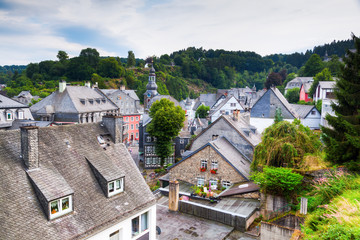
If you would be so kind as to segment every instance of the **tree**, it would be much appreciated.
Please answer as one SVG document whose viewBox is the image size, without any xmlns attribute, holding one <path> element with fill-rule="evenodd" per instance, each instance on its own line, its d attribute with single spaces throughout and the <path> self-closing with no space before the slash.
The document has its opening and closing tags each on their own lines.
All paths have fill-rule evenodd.
<svg viewBox="0 0 360 240">
<path fill-rule="evenodd" d="M 282 121 L 275 123 L 266 129 L 262 137 L 262 142 L 256 146 L 252 163 L 251 164 L 251 169 L 256 172 L 259 166 L 289 167 L 292 168 L 300 168 L 303 163 L 303 158 L 306 153 L 318 153 L 321 143 L 319 137 L 308 128 L 301 125 L 299 120 L 294 120 L 294 122 Z"/>
<path fill-rule="evenodd" d="M 317 87 L 320 81 L 333 81 L 333 79 L 331 73 L 328 68 L 324 68 L 322 71 L 315 75 L 314 80 L 314 81 L 311 86 L 309 90 L 309 95 L 312 96 L 314 95 L 316 91 L 316 87 Z"/>
<path fill-rule="evenodd" d="M 271 72 L 268 76 L 265 83 L 265 87 L 268 89 L 273 86 L 278 86 L 282 84 L 282 77 L 279 73 Z"/>
<path fill-rule="evenodd" d="M 298 88 L 295 88 L 287 90 L 287 92 L 285 96 L 289 103 L 297 103 L 299 101 L 300 97 L 300 89 Z"/>
<path fill-rule="evenodd" d="M 134 51 L 128 51 L 127 63 L 127 67 L 132 67 L 136 65 L 136 61 L 135 56 L 133 52 Z"/>
<path fill-rule="evenodd" d="M 102 76 L 103 77 L 115 78 L 119 78 L 120 76 L 124 75 L 124 71 L 123 67 L 120 66 L 114 57 L 109 57 L 111 58 L 107 58 L 100 60 L 98 68 L 98 74 Z"/>
<path fill-rule="evenodd" d="M 81 60 L 82 60 L 91 67 L 96 69 L 98 64 L 100 60 L 100 56 L 98 51 L 95 49 L 89 48 L 88 48 L 81 50 L 81 51 L 79 56 Z"/>
<path fill-rule="evenodd" d="M 335 112 L 336 116 L 327 115 L 326 119 L 331 127 L 322 127 L 323 135 L 323 139 L 326 146 L 325 150 L 327 159 L 333 162 L 341 164 L 345 164 L 355 169 L 360 170 L 360 39 L 354 35 L 352 35 L 355 44 L 356 50 L 355 52 L 349 51 L 347 53 L 347 57 L 344 58 L 345 65 L 342 69 L 342 73 L 336 83 L 335 95 L 337 99 L 337 104 L 332 103 L 332 107 Z"/>
<path fill-rule="evenodd" d="M 69 59 L 69 58 L 68 54 L 64 51 L 60 51 L 62 50 L 58 51 L 57 57 L 61 63 L 67 62 L 65 61 Z"/>
<path fill-rule="evenodd" d="M 282 111 L 281 108 L 277 108 L 275 114 L 274 122 L 277 123 L 281 122 L 282 121 L 283 121 Z"/>
<path fill-rule="evenodd" d="M 305 62 L 303 76 L 306 77 L 312 77 L 323 70 L 324 66 L 323 62 L 319 55 L 317 54 L 313 54 L 306 63 Z"/>
<path fill-rule="evenodd" d="M 206 118 L 210 110 L 210 107 L 209 106 L 201 105 L 197 108 L 197 109 L 195 113 L 195 117 L 198 118 L 198 117 L 201 118 Z"/>
<path fill-rule="evenodd" d="M 156 149 L 156 153 L 161 159 L 161 166 L 163 166 L 165 158 L 169 157 L 173 151 L 173 144 L 172 140 L 178 135 L 182 127 L 185 120 L 185 113 L 179 105 L 175 107 L 173 102 L 165 98 L 152 104 L 149 115 L 152 119 L 147 128 L 148 133 L 152 136 L 157 138 L 155 143 Z"/>
</svg>

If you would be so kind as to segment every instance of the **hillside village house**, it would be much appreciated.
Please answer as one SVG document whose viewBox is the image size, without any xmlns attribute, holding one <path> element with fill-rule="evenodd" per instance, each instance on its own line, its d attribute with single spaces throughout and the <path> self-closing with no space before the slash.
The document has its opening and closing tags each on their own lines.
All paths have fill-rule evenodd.
<svg viewBox="0 0 360 240">
<path fill-rule="evenodd" d="M 257 131 L 255 127 L 250 125 L 249 113 L 242 113 L 238 110 L 234 110 L 232 116 L 228 115 L 223 115 L 216 120 L 194 138 L 190 147 L 190 151 L 195 151 L 203 146 L 209 142 L 219 137 L 224 136 L 240 151 L 248 158 L 252 160 L 255 147 L 261 142 L 261 136 Z"/>
<path fill-rule="evenodd" d="M 261 134 L 264 130 L 264 129 L 268 127 L 274 123 L 274 119 L 277 108 L 280 108 L 282 113 L 283 119 L 292 122 L 295 118 L 299 118 L 299 115 L 288 102 L 279 90 L 275 87 L 271 87 L 263 94 L 253 106 L 251 110 L 250 116 L 250 121 L 251 125 L 255 126 Z"/>
<path fill-rule="evenodd" d="M 313 77 L 297 77 L 292 80 L 288 82 L 285 88 L 285 95 L 289 89 L 298 88 L 300 89 L 304 83 L 307 86 L 311 85 L 314 80 Z"/>
<path fill-rule="evenodd" d="M 88 81 L 85 86 L 67 86 L 65 81 L 59 82 L 59 89 L 48 96 L 39 102 L 30 107 L 31 112 L 36 120 L 48 121 L 52 121 L 56 123 L 83 123 L 98 122 L 102 121 L 102 116 L 109 114 L 119 115 L 119 108 L 103 93 L 96 87 L 91 87 Z"/>
<path fill-rule="evenodd" d="M 106 94 L 107 97 L 118 106 L 120 114 L 124 117 L 124 122 L 127 123 L 128 128 L 128 132 L 127 134 L 130 142 L 139 141 L 139 123 L 141 118 L 144 111 L 143 107 L 140 104 L 140 100 L 136 94 L 134 90 L 126 90 L 124 86 L 119 89 L 102 89 L 101 91 Z"/>
<path fill-rule="evenodd" d="M 295 104 L 291 104 L 291 105 L 293 108 L 299 115 L 300 120 L 303 125 L 308 127 L 313 130 L 320 129 L 320 127 L 321 113 L 316 109 L 315 105 L 307 105 Z"/>
<path fill-rule="evenodd" d="M 329 114 L 335 117 L 335 113 L 331 106 L 333 104 L 337 104 L 337 101 L 335 97 L 334 92 L 336 85 L 336 81 L 320 81 L 317 87 L 316 86 L 316 91 L 314 95 L 314 100 L 317 101 L 321 100 L 322 102 L 321 116 L 320 125 L 327 127 L 328 127 L 328 124 L 325 118 L 327 114 Z"/>
<path fill-rule="evenodd" d="M 302 84 L 300 89 L 299 98 L 300 101 L 311 102 L 312 100 L 311 96 L 309 96 L 309 91 L 311 87 L 312 83 L 313 82 L 306 82 Z"/>
<path fill-rule="evenodd" d="M 0 131 L 0 179 L 2 183 L 0 190 L 0 220 L 0 239 L 55 239 L 86 239 L 95 240 L 156 239 L 156 201 L 140 173 L 122 141 L 118 126 L 116 122 L 122 119 L 117 116 L 104 116 L 102 124 L 98 123 L 78 124 L 40 128 L 33 126 L 22 127 L 21 130 L 5 131 Z"/>
<path fill-rule="evenodd" d="M 31 91 L 23 91 L 18 94 L 18 95 L 13 97 L 13 100 L 17 101 L 24 104 L 25 105 L 29 105 L 31 103 L 32 99 L 37 100 L 39 99 L 39 96 L 31 96 L 33 95 L 29 92 Z"/>
<path fill-rule="evenodd" d="M 232 115 L 233 111 L 236 110 L 240 110 L 240 112 L 244 112 L 244 108 L 239 102 L 233 95 L 225 96 L 223 95 L 222 97 L 217 100 L 217 101 L 210 110 L 209 117 L 212 123 L 222 115 Z"/>
<path fill-rule="evenodd" d="M 0 94 L 0 129 L 4 129 L 12 127 L 14 121 L 17 120 L 25 120 L 25 119 L 29 120 L 34 120 L 32 115 L 28 106 L 13 100 L 5 96 Z"/>
</svg>

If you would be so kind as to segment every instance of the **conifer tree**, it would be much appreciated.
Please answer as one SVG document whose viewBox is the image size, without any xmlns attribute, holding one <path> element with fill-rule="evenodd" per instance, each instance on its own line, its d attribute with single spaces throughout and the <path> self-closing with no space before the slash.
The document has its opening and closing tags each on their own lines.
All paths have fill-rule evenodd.
<svg viewBox="0 0 360 240">
<path fill-rule="evenodd" d="M 352 35 L 356 49 L 356 52 L 347 50 L 347 57 L 344 58 L 345 66 L 342 67 L 342 72 L 339 79 L 336 84 L 335 95 L 339 103 L 335 104 L 333 102 L 332 106 L 337 116 L 326 115 L 326 119 L 332 128 L 323 127 L 323 139 L 327 147 L 326 146 L 327 159 L 336 163 L 345 164 L 354 169 L 360 170 L 360 39 L 354 35 Z"/>
</svg>

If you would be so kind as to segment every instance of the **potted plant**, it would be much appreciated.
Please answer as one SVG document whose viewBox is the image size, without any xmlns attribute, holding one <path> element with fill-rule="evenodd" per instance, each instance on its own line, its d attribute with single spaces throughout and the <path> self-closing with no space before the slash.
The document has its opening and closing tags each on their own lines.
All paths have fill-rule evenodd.
<svg viewBox="0 0 360 240">
<path fill-rule="evenodd" d="M 206 170 L 206 168 L 204 167 L 200 167 L 200 171 L 203 172 L 207 171 Z"/>
<path fill-rule="evenodd" d="M 216 174 L 217 173 L 217 169 L 212 169 L 210 170 L 211 174 Z"/>
</svg>

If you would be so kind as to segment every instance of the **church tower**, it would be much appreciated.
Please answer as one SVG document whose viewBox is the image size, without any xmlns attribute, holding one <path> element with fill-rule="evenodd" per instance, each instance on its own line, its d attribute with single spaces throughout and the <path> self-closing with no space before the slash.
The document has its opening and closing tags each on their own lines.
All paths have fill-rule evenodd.
<svg viewBox="0 0 360 240">
<path fill-rule="evenodd" d="M 148 83 L 146 87 L 147 90 L 146 91 L 144 94 L 144 106 L 145 112 L 149 112 L 150 106 L 150 104 L 149 104 L 151 100 L 154 96 L 158 95 L 157 89 L 156 78 L 155 70 L 153 66 L 152 66 L 150 70 L 149 78 Z"/>
</svg>

